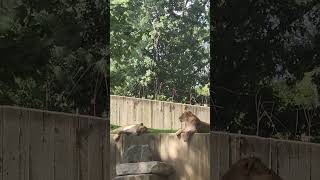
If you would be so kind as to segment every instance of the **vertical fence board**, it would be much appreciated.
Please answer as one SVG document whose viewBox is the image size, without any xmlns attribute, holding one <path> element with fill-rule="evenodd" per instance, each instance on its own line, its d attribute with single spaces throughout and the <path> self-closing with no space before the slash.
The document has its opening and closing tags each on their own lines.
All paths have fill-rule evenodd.
<svg viewBox="0 0 320 180">
<path fill-rule="evenodd" d="M 134 106 L 135 112 L 134 110 L 135 114 L 135 117 L 136 123 L 140 123 L 143 122 L 143 103 L 140 102 L 140 100 L 136 100 Z"/>
<path fill-rule="evenodd" d="M 117 148 L 116 143 L 113 139 L 112 137 L 115 135 L 111 134 L 110 141 L 110 179 L 114 178 L 116 175 L 116 166 L 118 161 L 119 163 L 119 160 L 117 160 L 118 153 L 120 153 L 119 149 L 118 151 Z"/>
<path fill-rule="evenodd" d="M 118 100 L 117 102 L 116 98 L 112 98 L 111 100 L 110 98 L 110 119 L 115 122 L 118 122 L 117 115 L 117 104 Z"/>
<path fill-rule="evenodd" d="M 124 103 L 124 98 L 120 97 L 119 96 L 118 103 L 118 108 L 117 108 L 119 116 L 119 121 L 117 125 L 123 126 L 124 125 L 127 123 L 126 114 L 126 106 L 127 108 L 125 101 Z"/>
<path fill-rule="evenodd" d="M 278 168 L 279 174 L 282 178 L 287 179 L 291 179 L 290 173 L 290 159 L 289 157 L 291 153 L 291 149 L 289 143 L 282 141 L 283 142 L 278 142 L 277 146 L 278 148 Z"/>
<path fill-rule="evenodd" d="M 163 103 L 163 127 L 167 129 L 172 129 L 171 118 L 171 113 L 172 115 L 170 108 L 171 108 L 169 103 Z"/>
<path fill-rule="evenodd" d="M 79 173 L 80 180 L 90 180 L 88 174 L 88 139 L 89 129 L 88 124 L 89 118 L 81 117 L 78 118 L 79 122 L 79 129 L 77 135 L 79 150 L 79 165 L 78 169 L 79 169 L 78 173 Z"/>
<path fill-rule="evenodd" d="M 45 159 L 48 161 L 46 161 L 42 159 L 42 165 L 47 168 L 45 168 L 41 176 L 45 179 L 51 180 L 55 180 L 55 151 L 54 153 L 55 145 L 55 121 L 52 116 L 50 112 L 46 112 L 44 113 L 43 122 L 43 141 L 42 145 L 43 157 L 41 157 Z"/>
<path fill-rule="evenodd" d="M 127 99 L 123 97 L 122 99 L 123 105 L 124 106 L 119 107 L 120 113 L 122 117 L 120 120 L 121 121 L 123 121 L 123 123 L 121 124 L 126 125 L 130 124 L 131 121 L 130 118 L 127 117 L 131 117 L 127 114 L 129 114 L 128 111 L 130 110 L 129 107 L 129 100 L 127 100 Z"/>
<path fill-rule="evenodd" d="M 103 164 L 103 180 L 106 180 L 110 178 L 110 145 L 110 133 L 108 132 L 110 128 L 110 121 L 106 121 L 106 122 L 104 126 L 102 134 L 103 134 L 103 140 L 102 138 L 103 148 L 103 158 L 102 156 Z"/>
<path fill-rule="evenodd" d="M 164 110 L 164 102 L 159 102 L 157 103 L 158 105 L 159 110 L 158 111 L 159 113 L 157 117 L 159 119 L 157 120 L 159 125 L 157 126 L 161 129 L 169 129 L 167 125 L 167 128 L 164 123 L 165 122 L 164 119 L 164 113 L 165 115 Z"/>
<path fill-rule="evenodd" d="M 290 173 L 289 178 L 292 179 L 299 178 L 299 180 L 301 175 L 300 175 L 298 170 L 299 166 L 299 144 L 295 143 L 287 143 L 287 145 L 289 148 L 288 155 L 289 153 L 289 165 Z"/>
<path fill-rule="evenodd" d="M 69 129 L 68 133 L 69 133 L 68 143 L 67 146 L 68 150 L 68 154 L 70 154 L 70 171 L 69 176 L 71 180 L 79 180 L 78 172 L 79 156 L 79 147 L 77 143 L 77 133 L 79 124 L 78 117 L 72 115 L 68 121 Z"/>
<path fill-rule="evenodd" d="M 218 140 L 218 147 L 217 147 L 219 152 L 220 158 L 219 157 L 220 161 L 220 177 L 224 174 L 226 173 L 230 166 L 229 161 L 230 163 L 230 156 L 229 151 L 230 147 L 229 140 L 229 136 L 225 134 L 220 134 Z"/>
<path fill-rule="evenodd" d="M 319 180 L 320 178 L 320 169 L 319 171 L 320 163 L 320 146 L 318 145 L 316 146 L 312 146 L 311 149 L 311 158 L 310 162 L 311 168 L 311 179 L 309 180 Z"/>
<path fill-rule="evenodd" d="M 120 105 L 119 98 L 118 98 L 113 101 L 115 101 L 114 105 L 115 103 L 115 107 L 110 107 L 110 110 L 115 109 L 114 115 L 115 121 L 112 119 L 109 120 L 113 121 L 118 123 L 115 124 L 120 124 L 120 110 L 119 112 Z"/>
<path fill-rule="evenodd" d="M 19 125 L 20 123 L 19 145 L 19 162 L 20 172 L 19 176 L 20 180 L 29 180 L 29 167 L 30 161 L 29 163 L 30 158 L 29 155 L 30 135 L 30 130 L 29 111 L 25 109 L 21 109 L 20 113 L 21 113 L 19 118 L 20 122 Z"/>
<path fill-rule="evenodd" d="M 181 123 L 179 121 L 179 116 L 181 115 L 180 111 L 181 105 L 172 105 L 173 108 L 171 109 L 173 109 L 174 117 L 175 120 L 173 120 L 173 129 L 178 129 L 183 127 Z"/>
<path fill-rule="evenodd" d="M 134 115 L 134 101 L 131 99 L 126 99 L 127 107 L 127 119 L 126 117 L 127 121 L 127 124 L 135 124 L 137 123 Z"/>
<path fill-rule="evenodd" d="M 55 121 L 55 126 L 54 130 L 55 134 L 54 139 L 55 145 L 54 143 L 55 170 L 55 176 L 54 174 L 55 179 L 59 180 L 60 179 L 71 179 L 69 172 L 73 170 L 71 169 L 70 168 L 70 162 L 73 162 L 72 155 L 69 151 L 68 145 L 70 136 L 69 135 L 69 129 L 70 129 L 68 121 L 70 121 L 73 119 L 69 119 L 73 117 L 64 116 L 59 114 L 53 114 L 50 116 L 50 120 Z"/>
<path fill-rule="evenodd" d="M 143 104 L 143 121 L 144 125 L 148 127 L 152 127 L 152 106 L 151 101 L 145 101 Z"/>
<path fill-rule="evenodd" d="M 3 150 L 3 179 L 8 180 L 19 180 L 19 173 L 20 169 L 19 164 L 19 144 L 20 140 L 19 138 L 20 132 L 19 119 L 21 114 L 20 110 L 16 110 L 15 108 L 4 108 L 4 120 L 3 141 L 3 147 L 5 147 L 5 150 Z"/>
<path fill-rule="evenodd" d="M 219 180 L 220 178 L 220 163 L 219 165 L 220 159 L 219 151 L 218 147 L 219 135 L 211 133 L 210 134 L 210 146 L 211 144 L 210 151 L 210 179 L 213 180 Z"/>
<path fill-rule="evenodd" d="M 158 121 L 159 112 L 157 111 L 159 110 L 157 104 L 157 102 L 155 101 L 151 101 L 151 126 L 149 127 L 155 127 L 159 126 Z"/>
<path fill-rule="evenodd" d="M 311 159 L 310 158 L 310 145 L 303 143 L 304 144 L 297 143 L 298 146 L 299 160 L 297 163 L 298 167 L 296 170 L 298 174 L 299 175 L 295 177 L 298 178 L 302 180 L 310 180 L 310 173 L 311 169 L 310 164 Z"/>
<path fill-rule="evenodd" d="M 278 144 L 276 140 L 271 139 L 270 141 L 270 145 L 271 149 L 270 148 L 271 153 L 270 151 L 271 155 L 270 160 L 271 160 L 270 165 L 271 163 L 271 169 L 278 174 Z"/>
<path fill-rule="evenodd" d="M 89 119 L 89 126 L 90 132 L 88 136 L 88 179 L 102 180 L 102 170 L 103 166 L 101 165 L 103 164 L 102 157 L 103 149 L 103 144 L 101 144 L 102 132 L 101 133 L 102 130 L 101 125 L 105 123 L 100 121 L 102 120 L 99 120 Z"/>
<path fill-rule="evenodd" d="M 230 152 L 231 164 L 233 164 L 241 158 L 240 144 L 240 140 L 241 140 L 239 136 L 230 136 L 231 140 L 230 138 Z"/>
</svg>

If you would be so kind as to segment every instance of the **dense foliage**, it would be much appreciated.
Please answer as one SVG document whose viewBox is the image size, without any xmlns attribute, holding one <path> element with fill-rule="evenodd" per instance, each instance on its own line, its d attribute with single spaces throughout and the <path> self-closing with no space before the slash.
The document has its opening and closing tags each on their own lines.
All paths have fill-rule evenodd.
<svg viewBox="0 0 320 180">
<path fill-rule="evenodd" d="M 208 21 L 209 0 L 147 0 L 141 1 L 119 0 L 111 0 L 111 90 L 112 94 L 140 97 L 161 100 L 167 100 L 171 101 L 203 104 L 207 104 L 209 93 L 209 20 Z"/>
<path fill-rule="evenodd" d="M 52 0 L 46 1 L 26 0 L 16 1 L 8 0 L 2 2 L 0 6 L 0 52 L 1 56 L 0 75 L 0 104 L 5 104 L 36 108 L 69 112 L 77 112 L 87 114 L 100 116 L 107 110 L 108 94 L 108 51 L 107 47 L 108 39 L 108 26 L 109 20 L 107 2 L 103 1 L 98 1 L 80 0 L 76 1 L 62 0 Z"/>
<path fill-rule="evenodd" d="M 213 75 L 212 98 L 216 108 L 216 119 L 214 123 L 216 128 L 236 132 L 241 131 L 247 134 L 255 134 L 269 137 L 279 134 L 285 134 L 294 138 L 303 134 L 317 136 L 319 131 L 319 112 L 317 108 L 319 100 L 317 90 L 320 86 L 318 79 L 318 68 L 320 63 L 319 54 L 320 8 L 316 1 L 304 1 L 307 3 L 299 3 L 295 1 L 287 0 L 278 1 L 270 0 L 254 1 L 250 0 L 238 1 L 234 0 L 228 1 L 221 0 L 212 3 L 212 50 L 212 65 Z"/>
</svg>

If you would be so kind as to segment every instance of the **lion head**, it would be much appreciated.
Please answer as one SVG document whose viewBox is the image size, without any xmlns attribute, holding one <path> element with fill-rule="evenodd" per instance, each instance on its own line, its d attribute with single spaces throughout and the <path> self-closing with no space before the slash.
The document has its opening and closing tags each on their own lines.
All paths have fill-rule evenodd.
<svg viewBox="0 0 320 180">
<path fill-rule="evenodd" d="M 144 123 L 140 123 L 138 127 L 137 128 L 137 134 L 141 134 L 146 133 L 148 132 L 148 128 L 147 127 L 142 124 Z"/>
<path fill-rule="evenodd" d="M 279 176 L 265 165 L 259 158 L 255 157 L 250 157 L 248 158 L 244 158 L 238 161 L 234 164 L 231 167 L 222 178 L 222 180 L 236 180 L 234 179 L 245 180 L 249 179 L 252 180 L 282 180 Z"/>
<path fill-rule="evenodd" d="M 193 114 L 191 111 L 186 111 L 184 112 L 183 112 L 181 116 L 179 118 L 180 122 L 184 122 L 188 121 L 188 118 L 194 115 Z"/>
</svg>

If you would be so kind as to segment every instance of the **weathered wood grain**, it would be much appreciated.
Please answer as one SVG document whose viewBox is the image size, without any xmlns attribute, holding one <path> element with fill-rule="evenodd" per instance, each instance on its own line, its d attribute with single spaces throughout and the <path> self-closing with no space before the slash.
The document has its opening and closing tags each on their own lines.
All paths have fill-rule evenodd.
<svg viewBox="0 0 320 180">
<path fill-rule="evenodd" d="M 210 108 L 208 107 L 192 105 L 176 103 L 167 102 L 163 101 L 158 101 L 143 99 L 129 97 L 117 96 L 112 95 L 110 99 L 111 99 L 111 110 L 110 115 L 111 119 L 111 123 L 122 126 L 130 124 L 141 123 L 145 123 L 143 124 L 150 128 L 161 129 L 180 129 L 181 125 L 178 118 L 182 113 L 186 106 L 189 110 L 197 115 L 201 120 L 205 122 L 210 123 Z"/>
</svg>

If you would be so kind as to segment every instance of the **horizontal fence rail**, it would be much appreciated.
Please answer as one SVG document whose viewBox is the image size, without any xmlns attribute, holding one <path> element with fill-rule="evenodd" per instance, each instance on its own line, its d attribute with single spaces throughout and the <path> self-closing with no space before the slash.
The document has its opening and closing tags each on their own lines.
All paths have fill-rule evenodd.
<svg viewBox="0 0 320 180">
<path fill-rule="evenodd" d="M 112 124 L 118 125 L 122 126 L 131 124 L 144 123 L 148 128 L 163 129 L 176 129 L 181 128 L 181 124 L 178 118 L 183 112 L 185 107 L 199 117 L 204 122 L 210 123 L 210 109 L 209 107 L 176 103 L 161 101 L 150 100 L 137 98 L 118 96 L 111 95 L 110 99 L 111 101 L 110 112 L 110 120 Z"/>
<path fill-rule="evenodd" d="M 214 132 L 210 132 L 210 145 L 211 153 L 210 151 L 211 173 L 211 180 L 218 180 L 229 168 L 233 163 L 242 158 L 250 156 L 258 156 L 268 167 L 272 169 L 283 178 L 283 180 L 320 180 L 320 144 L 307 143 L 294 141 L 281 140 L 251 136 Z"/>
<path fill-rule="evenodd" d="M 109 178 L 109 133 L 107 133 L 109 121 L 105 119 L 94 117 L 69 114 L 7 106 L 0 106 L 0 168 L 0 180 L 105 180 Z"/>
<path fill-rule="evenodd" d="M 117 144 L 115 143 L 111 137 L 110 152 L 111 160 L 110 162 L 111 166 L 110 170 L 111 180 L 116 174 L 116 165 L 120 163 L 122 156 L 123 152 L 127 149 L 132 145 L 143 145 L 148 144 L 151 148 L 154 154 L 155 160 L 163 161 L 173 166 L 176 172 L 175 174 L 169 177 L 169 180 L 209 180 L 210 176 L 209 147 L 209 133 L 205 133 L 201 134 L 197 134 L 193 135 L 190 142 L 188 143 L 178 139 L 175 134 L 145 134 L 138 136 L 128 136 L 124 135 Z"/>
</svg>

